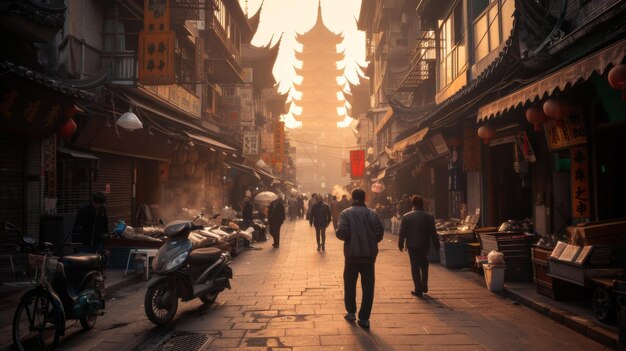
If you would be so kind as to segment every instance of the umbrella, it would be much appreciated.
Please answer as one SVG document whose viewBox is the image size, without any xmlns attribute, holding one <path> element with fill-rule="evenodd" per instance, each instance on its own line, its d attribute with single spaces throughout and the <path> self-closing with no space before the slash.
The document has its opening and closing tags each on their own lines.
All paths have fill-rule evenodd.
<svg viewBox="0 0 626 351">
<path fill-rule="evenodd" d="M 268 204 L 273 201 L 277 199 L 278 197 L 275 193 L 267 191 L 264 191 L 257 194 L 254 199 L 254 202 L 258 204 Z"/>
</svg>

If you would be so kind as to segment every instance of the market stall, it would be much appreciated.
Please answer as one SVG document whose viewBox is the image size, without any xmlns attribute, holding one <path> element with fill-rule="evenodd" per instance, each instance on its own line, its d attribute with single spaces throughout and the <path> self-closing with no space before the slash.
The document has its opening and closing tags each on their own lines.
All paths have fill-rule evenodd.
<svg viewBox="0 0 626 351">
<path fill-rule="evenodd" d="M 470 255 L 471 251 L 469 245 L 476 242 L 476 238 L 474 231 L 479 219 L 479 215 L 472 215 L 466 217 L 463 221 L 457 222 L 453 220 L 439 221 L 436 225 L 440 246 L 439 255 L 440 263 L 448 268 L 464 268 L 469 266 L 473 260 L 473 255 Z"/>
</svg>

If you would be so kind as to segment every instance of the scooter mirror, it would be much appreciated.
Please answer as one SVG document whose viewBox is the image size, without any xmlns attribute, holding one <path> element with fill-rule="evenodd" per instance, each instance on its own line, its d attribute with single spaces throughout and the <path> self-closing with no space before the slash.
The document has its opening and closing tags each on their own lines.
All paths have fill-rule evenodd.
<svg viewBox="0 0 626 351">
<path fill-rule="evenodd" d="M 28 244 L 31 244 L 32 245 L 36 243 L 36 240 L 33 238 L 28 236 L 24 236 L 26 237 L 23 237 L 23 241 Z"/>
</svg>

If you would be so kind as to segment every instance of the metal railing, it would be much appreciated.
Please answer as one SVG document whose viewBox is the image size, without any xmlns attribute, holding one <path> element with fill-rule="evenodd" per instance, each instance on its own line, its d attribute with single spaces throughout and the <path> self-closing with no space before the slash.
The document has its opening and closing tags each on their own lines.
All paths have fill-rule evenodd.
<svg viewBox="0 0 626 351">
<path fill-rule="evenodd" d="M 105 65 L 109 65 L 110 69 L 110 80 L 114 82 L 124 82 L 133 83 L 137 81 L 137 73 L 138 65 L 137 54 L 134 52 L 129 52 L 127 53 L 103 53 L 102 57 Z"/>
</svg>

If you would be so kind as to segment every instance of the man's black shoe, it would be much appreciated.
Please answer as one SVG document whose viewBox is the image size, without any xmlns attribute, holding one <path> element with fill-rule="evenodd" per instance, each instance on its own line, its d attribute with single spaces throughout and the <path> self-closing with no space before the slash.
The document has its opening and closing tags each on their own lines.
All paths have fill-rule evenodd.
<svg viewBox="0 0 626 351">
<path fill-rule="evenodd" d="M 426 293 L 428 292 L 428 288 L 427 286 L 423 286 L 422 289 L 422 293 Z"/>
<path fill-rule="evenodd" d="M 370 324 L 369 320 L 363 320 L 359 319 L 357 322 L 357 324 L 361 327 L 365 329 L 369 329 L 370 328 Z"/>
<path fill-rule="evenodd" d="M 415 291 L 411 291 L 411 294 L 414 296 L 421 298 L 423 298 L 423 294 L 420 292 Z"/>
</svg>

